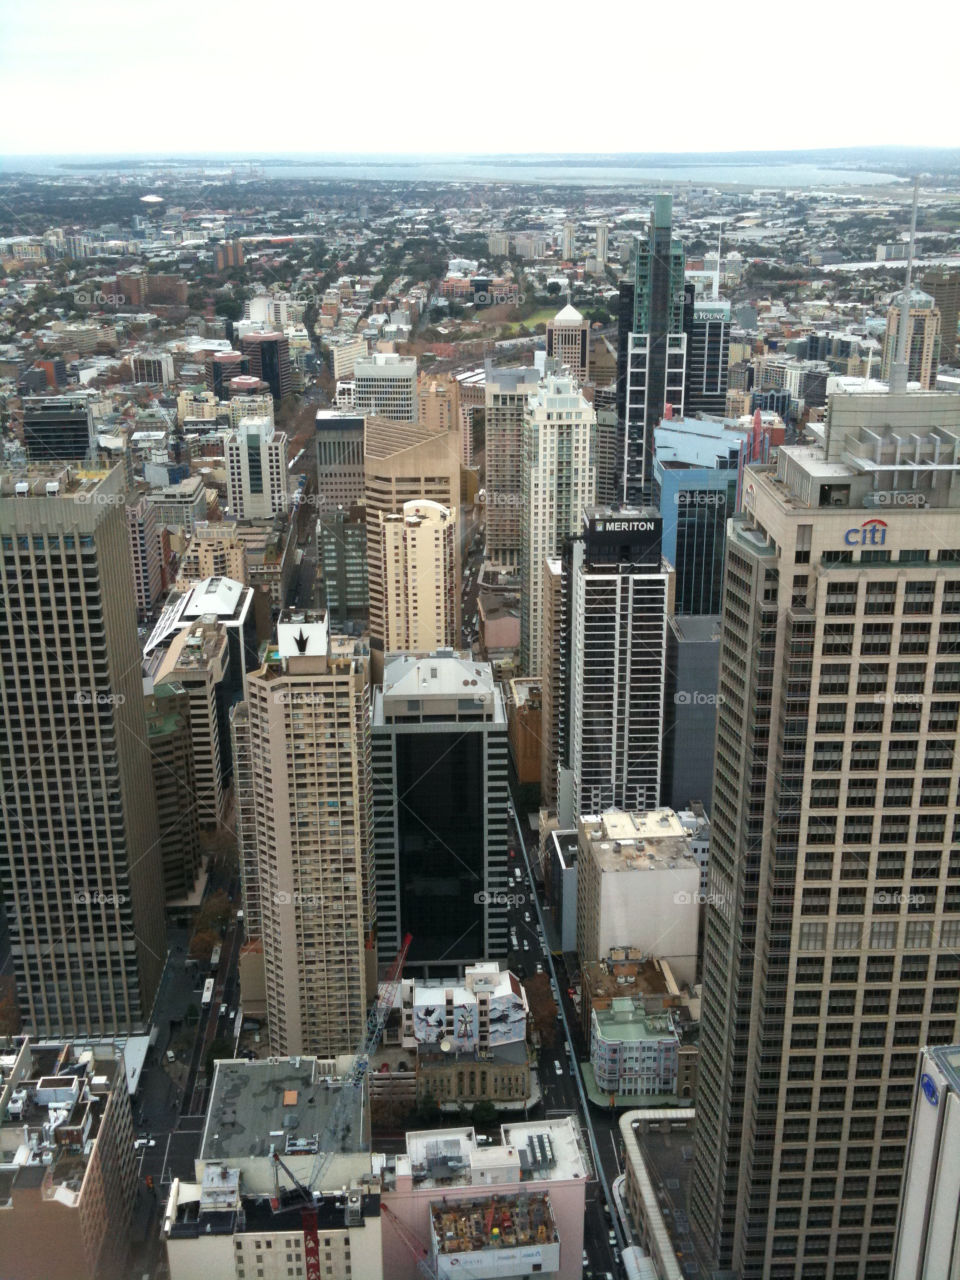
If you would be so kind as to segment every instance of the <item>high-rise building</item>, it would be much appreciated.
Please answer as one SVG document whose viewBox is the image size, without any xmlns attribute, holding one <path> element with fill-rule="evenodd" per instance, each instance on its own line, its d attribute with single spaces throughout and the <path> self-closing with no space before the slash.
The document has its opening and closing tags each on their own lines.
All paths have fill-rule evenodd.
<svg viewBox="0 0 960 1280">
<path fill-rule="evenodd" d="M 777 463 L 746 468 L 742 511 L 728 525 L 708 901 L 706 910 L 697 1130 L 691 1215 L 709 1243 L 714 1264 L 750 1280 L 800 1280 L 816 1257 L 827 1280 L 889 1276 L 919 1047 L 958 1041 L 960 890 L 957 885 L 958 694 L 960 687 L 960 503 L 956 398 L 949 394 L 846 393 L 830 398 L 822 446 L 780 447 Z"/>
<path fill-rule="evenodd" d="M 655 196 L 647 240 L 638 241 L 635 260 L 633 326 L 628 338 L 625 359 L 626 390 L 622 457 L 623 499 L 632 504 L 649 505 L 653 499 L 654 430 L 670 404 L 676 414 L 683 416 L 687 341 L 683 326 L 684 304 L 684 252 L 681 242 L 672 238 L 672 198 L 668 193 Z"/>
<path fill-rule="evenodd" d="M 686 363 L 683 411 L 689 418 L 701 414 L 721 417 L 725 413 L 730 343 L 730 303 L 724 299 L 697 297 L 694 284 L 689 282 L 684 287 L 683 332 L 686 336 Z"/>
<path fill-rule="evenodd" d="M 486 368 L 485 399 L 486 484 L 485 501 L 486 556 L 497 569 L 508 571 L 516 570 L 520 558 L 522 517 L 523 463 L 523 419 L 527 398 L 536 391 L 540 375 L 532 365 L 515 368 L 494 368 L 491 361 Z"/>
<path fill-rule="evenodd" d="M 288 339 L 282 332 L 249 334 L 241 339 L 241 351 L 249 359 L 249 369 L 244 371 L 266 383 L 275 401 L 283 399 L 293 391 L 293 378 Z"/>
<path fill-rule="evenodd" d="M 332 411 L 318 411 L 316 417 L 317 481 L 319 506 L 322 511 L 334 511 L 339 505 L 348 508 L 362 504 L 364 495 L 364 417 Z"/>
<path fill-rule="evenodd" d="M 561 256 L 564 261 L 573 261 L 575 254 L 575 248 L 576 228 L 574 223 L 568 220 L 564 224 L 562 229 L 561 246 Z"/>
<path fill-rule="evenodd" d="M 633 325 L 636 290 L 635 281 L 632 277 L 619 280 L 619 292 L 617 322 L 617 342 L 616 407 L 620 460 L 617 467 L 617 475 L 618 485 L 617 496 L 622 496 L 623 484 L 623 464 L 622 457 L 624 448 L 628 373 L 628 360 L 631 334 Z"/>
<path fill-rule="evenodd" d="M 933 390 L 936 385 L 937 370 L 940 358 L 941 336 L 941 316 L 933 297 L 919 289 L 911 288 L 907 308 L 907 381 L 918 383 L 925 390 Z M 883 346 L 881 378 L 889 382 L 897 356 L 898 338 L 904 306 L 904 297 L 902 293 L 895 297 L 888 311 Z"/>
<path fill-rule="evenodd" d="M 265 418 L 242 418 L 224 442 L 224 459 L 227 476 L 229 512 L 237 519 L 265 519 L 284 511 L 287 505 L 287 433 L 276 431 L 271 419 Z"/>
<path fill-rule="evenodd" d="M 941 330 L 940 361 L 946 364 L 953 364 L 956 357 L 958 322 L 960 315 L 960 272 L 934 271 L 924 275 L 920 282 L 921 289 L 932 297 L 941 317 Z"/>
<path fill-rule="evenodd" d="M 331 628 L 347 630 L 354 624 L 365 623 L 369 614 L 367 537 L 366 514 L 361 506 L 341 507 L 320 517 L 317 523 L 317 546 L 319 585 L 322 595 L 321 604 L 327 611 Z"/>
<path fill-rule="evenodd" d="M 199 822 L 191 720 L 190 695 L 181 684 L 165 682 L 156 685 L 146 700 L 148 739 L 158 814 L 159 838 L 163 870 L 165 901 L 169 903 L 192 893 L 201 864 L 200 826 Z"/>
<path fill-rule="evenodd" d="M 354 361 L 354 407 L 358 413 L 375 415 L 400 422 L 415 422 L 417 413 L 417 362 L 415 358 L 391 354 L 377 354 Z"/>
<path fill-rule="evenodd" d="M 80 462 L 93 459 L 96 448 L 96 436 L 90 401 L 85 397 L 75 396 L 25 397 L 23 403 L 23 427 L 25 451 L 28 459 L 39 464 L 54 464 L 58 462 Z"/>
<path fill-rule="evenodd" d="M 384 652 L 427 651 L 455 646 L 459 640 L 459 614 L 457 606 L 457 530 L 455 512 L 427 498 L 405 502 L 401 513 L 379 513 L 380 573 L 383 586 Z"/>
<path fill-rule="evenodd" d="M 174 380 L 174 365 L 173 358 L 168 352 L 142 352 L 134 354 L 131 359 L 133 383 L 142 383 L 166 387 Z"/>
<path fill-rule="evenodd" d="M 581 533 L 563 546 L 560 567 L 562 583 L 554 583 L 549 561 L 545 575 L 551 605 L 543 611 L 554 631 L 544 630 L 544 684 L 550 671 L 549 718 L 544 724 L 546 742 L 555 743 L 558 768 L 570 771 L 570 792 L 573 814 L 600 813 L 608 809 L 649 810 L 660 803 L 667 632 L 667 619 L 672 607 L 672 573 L 661 557 L 662 520 L 656 510 L 592 507 L 583 511 Z"/>
<path fill-rule="evenodd" d="M 237 525 L 234 520 L 216 521 L 198 521 L 194 526 L 192 535 L 181 557 L 175 586 L 178 592 L 186 592 L 191 585 L 213 578 L 219 579 L 226 578 L 248 586 L 247 558 L 244 545 L 237 536 Z"/>
<path fill-rule="evenodd" d="M 596 229 L 596 241 L 595 256 L 600 263 L 606 263 L 608 254 L 608 224 L 605 222 L 600 222 Z"/>
<path fill-rule="evenodd" d="M 400 423 L 373 416 L 367 420 L 364 449 L 370 631 L 372 680 L 377 683 L 382 676 L 386 628 L 385 597 L 380 546 L 380 515 L 402 513 L 405 502 L 423 499 L 432 500 L 457 514 L 460 506 L 460 472 L 458 432 L 436 433 L 411 423 Z M 456 570 L 456 607 L 458 612 L 456 628 L 459 633 L 460 566 L 458 546 Z"/>
<path fill-rule="evenodd" d="M 243 810 L 238 831 L 245 900 L 253 903 L 261 927 L 271 1050 L 279 1054 L 317 1053 L 322 1056 L 352 1051 L 365 1025 L 370 987 L 374 917 L 370 849 L 370 742 L 367 659 L 356 640 L 331 636 L 324 614 L 284 611 L 278 623 L 276 644 L 267 650 L 263 667 L 248 677 L 246 699 L 233 714 L 235 751 L 256 802 Z"/>
<path fill-rule="evenodd" d="M 207 389 L 215 395 L 218 401 L 227 399 L 227 386 L 230 380 L 236 377 L 250 374 L 250 359 L 248 354 L 235 351 L 219 351 L 205 358 L 205 384 Z"/>
<path fill-rule="evenodd" d="M 218 273 L 231 268 L 243 266 L 245 259 L 243 244 L 238 236 L 224 241 L 216 246 L 215 253 L 215 266 Z"/>
<path fill-rule="evenodd" d="M 589 322 L 569 303 L 546 325 L 546 352 L 548 358 L 555 358 L 558 362 L 557 369 L 566 369 L 581 384 L 590 378 L 590 335 Z"/>
<path fill-rule="evenodd" d="M 960 1135 L 960 1045 L 925 1047 L 919 1057 L 908 1148 L 898 1220 L 898 1236 L 892 1280 L 933 1280 L 955 1274 L 960 1256 L 960 1226 L 957 1215 L 960 1192 L 956 1154 Z"/>
<path fill-rule="evenodd" d="M 449 974 L 452 967 L 507 954 L 508 726 L 502 695 L 490 666 L 448 649 L 429 655 L 399 655 L 387 660 L 382 687 L 374 690 L 372 742 L 377 921 L 381 962 L 393 957 L 407 931 L 413 935 L 407 963 L 426 972 Z"/>
<path fill-rule="evenodd" d="M 454 375 L 420 374 L 417 391 L 418 409 L 415 416 L 419 423 L 430 430 L 446 432 L 460 427 L 460 383 Z"/>
<path fill-rule="evenodd" d="M 124 469 L 120 466 L 79 476 L 67 468 L 36 467 L 17 477 L 0 475 L 0 874 L 23 1028 L 40 1036 L 139 1033 L 147 1028 L 165 957 L 162 872 L 142 689 L 134 591 L 126 522 Z"/>
<path fill-rule="evenodd" d="M 591 455 L 596 423 L 595 412 L 572 377 L 549 374 L 540 382 L 536 394 L 528 399 L 524 412 L 523 435 L 521 554 L 522 613 L 521 620 L 521 664 L 524 675 L 539 675 L 541 668 L 543 636 L 543 580 L 545 560 L 558 554 L 565 539 L 579 531 L 583 510 L 595 503 L 596 469 Z"/>
<path fill-rule="evenodd" d="M 162 551 L 156 507 L 141 497 L 134 505 L 129 505 L 126 509 L 129 544 L 132 562 L 138 621 L 144 623 L 154 616 L 163 590 Z"/>
</svg>

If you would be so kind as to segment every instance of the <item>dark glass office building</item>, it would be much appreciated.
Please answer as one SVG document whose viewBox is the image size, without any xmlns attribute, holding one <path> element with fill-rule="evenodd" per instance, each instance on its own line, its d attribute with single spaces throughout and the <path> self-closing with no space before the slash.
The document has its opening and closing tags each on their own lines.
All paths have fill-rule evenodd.
<svg viewBox="0 0 960 1280">
<path fill-rule="evenodd" d="M 726 410 L 726 400 L 730 338 L 730 305 L 726 300 L 697 298 L 694 285 L 688 282 L 684 287 L 683 330 L 686 335 L 686 357 L 684 415 L 693 418 L 699 413 L 722 417 Z"/>
<path fill-rule="evenodd" d="M 23 402 L 23 423 L 25 451 L 30 462 L 82 462 L 86 459 L 92 460 L 97 446 L 91 409 L 86 398 L 74 396 L 25 398 Z"/>
</svg>

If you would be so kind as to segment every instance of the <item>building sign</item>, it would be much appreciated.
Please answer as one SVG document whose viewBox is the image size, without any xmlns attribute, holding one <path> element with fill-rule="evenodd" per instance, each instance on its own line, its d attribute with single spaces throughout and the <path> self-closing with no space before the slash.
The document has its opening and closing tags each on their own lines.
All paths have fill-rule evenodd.
<svg viewBox="0 0 960 1280">
<path fill-rule="evenodd" d="M 847 546 L 884 546 L 887 527 L 886 522 L 877 518 L 865 521 L 859 528 L 848 529 L 844 535 L 844 540 Z"/>
<path fill-rule="evenodd" d="M 934 1080 L 928 1073 L 924 1073 L 921 1077 L 920 1083 L 923 1094 L 931 1105 L 937 1106 L 939 1102 L 939 1090 Z"/>
<path fill-rule="evenodd" d="M 602 561 L 612 555 L 614 559 L 639 565 L 658 567 L 660 562 L 663 520 L 660 516 L 612 516 L 591 517 L 586 532 L 586 554 L 588 562 Z"/>
</svg>

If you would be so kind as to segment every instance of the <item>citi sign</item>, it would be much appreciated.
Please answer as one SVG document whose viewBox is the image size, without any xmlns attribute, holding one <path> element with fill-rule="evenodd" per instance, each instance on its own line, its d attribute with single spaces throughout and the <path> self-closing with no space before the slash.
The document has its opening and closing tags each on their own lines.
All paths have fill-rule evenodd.
<svg viewBox="0 0 960 1280">
<path fill-rule="evenodd" d="M 884 546 L 887 528 L 887 524 L 882 520 L 874 518 L 866 521 L 858 528 L 849 529 L 845 532 L 844 539 L 847 546 Z"/>
</svg>

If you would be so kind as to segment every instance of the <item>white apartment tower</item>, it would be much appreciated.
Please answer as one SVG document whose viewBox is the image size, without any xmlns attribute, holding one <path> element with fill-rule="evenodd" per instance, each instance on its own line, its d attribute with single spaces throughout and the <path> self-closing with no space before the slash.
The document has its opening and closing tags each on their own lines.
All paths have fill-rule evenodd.
<svg viewBox="0 0 960 1280">
<path fill-rule="evenodd" d="M 536 392 L 527 401 L 523 426 L 521 561 L 522 612 L 521 617 L 521 663 L 524 674 L 539 676 L 542 661 L 543 587 L 545 560 L 558 554 L 565 539 L 579 531 L 583 509 L 595 505 L 596 471 L 592 455 L 596 426 L 596 414 L 573 377 L 549 374 L 540 383 Z"/>
<path fill-rule="evenodd" d="M 353 1051 L 366 1022 L 368 996 L 377 975 L 367 969 L 375 953 L 367 948 L 374 922 L 371 852 L 370 726 L 368 703 L 368 658 L 354 639 L 330 636 L 325 614 L 285 611 L 278 622 L 276 644 L 267 650 L 263 667 L 248 677 L 245 702 L 238 704 L 233 717 L 238 788 L 246 786 L 252 794 L 238 794 L 239 835 L 244 901 L 254 904 L 262 933 L 268 1024 L 272 1051 L 281 1054 L 315 1053 L 323 1057 Z"/>
<path fill-rule="evenodd" d="M 229 511 L 237 519 L 262 519 L 269 518 L 285 509 L 287 501 L 287 435 L 276 430 L 271 418 L 242 418 L 225 442 L 224 451 L 227 474 Z"/>
<path fill-rule="evenodd" d="M 381 566 L 384 595 L 384 649 L 386 653 L 405 651 L 419 652 L 456 646 L 458 642 L 456 598 L 457 531 L 455 513 L 438 502 L 423 499 L 405 502 L 401 513 L 379 513 Z"/>
<path fill-rule="evenodd" d="M 366 358 L 357 358 L 354 363 L 354 408 L 357 413 L 376 415 L 396 421 L 415 422 L 417 418 L 418 399 L 417 394 L 417 362 L 415 358 L 392 354 L 376 354 Z"/>
</svg>

